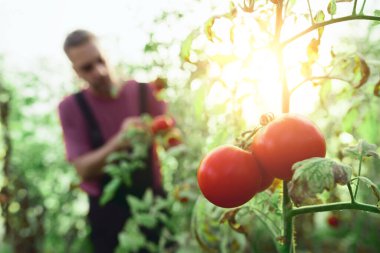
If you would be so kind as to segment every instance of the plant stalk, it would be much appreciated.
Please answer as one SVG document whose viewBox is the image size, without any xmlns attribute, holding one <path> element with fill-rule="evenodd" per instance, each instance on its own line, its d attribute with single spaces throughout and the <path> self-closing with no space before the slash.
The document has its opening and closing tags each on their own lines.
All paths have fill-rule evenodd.
<svg viewBox="0 0 380 253">
<path fill-rule="evenodd" d="M 324 27 L 333 24 L 347 21 L 356 20 L 365 20 L 380 21 L 380 17 L 374 16 L 369 16 L 363 15 L 359 16 L 355 15 L 349 15 L 351 16 L 347 16 L 339 18 L 333 19 L 323 22 L 317 23 L 311 26 L 305 30 L 281 43 L 281 47 L 285 47 L 288 44 L 308 33 L 321 27 Z"/>
</svg>

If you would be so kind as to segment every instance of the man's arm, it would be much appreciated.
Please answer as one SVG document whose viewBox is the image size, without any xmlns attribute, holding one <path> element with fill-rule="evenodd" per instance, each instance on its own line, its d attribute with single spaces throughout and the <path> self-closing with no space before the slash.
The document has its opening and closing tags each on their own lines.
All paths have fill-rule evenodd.
<svg viewBox="0 0 380 253">
<path fill-rule="evenodd" d="M 72 161 L 73 166 L 75 167 L 79 175 L 83 180 L 87 180 L 96 178 L 102 175 L 104 167 L 106 163 L 106 159 L 112 152 L 128 147 L 129 143 L 124 137 L 124 133 L 128 128 L 142 124 L 140 117 L 131 117 L 124 120 L 120 130 L 117 134 L 101 147 L 95 150 L 86 153 L 78 157 Z"/>
<path fill-rule="evenodd" d="M 120 144 L 119 145 L 120 140 L 119 136 L 116 136 L 111 139 L 105 144 L 101 147 L 95 150 L 89 152 L 76 158 L 76 159 L 72 161 L 72 165 L 76 168 L 78 174 L 83 180 L 87 180 L 96 178 L 100 176 L 103 172 L 103 168 L 105 165 L 106 159 L 108 155 L 115 151 L 119 148 Z"/>
</svg>

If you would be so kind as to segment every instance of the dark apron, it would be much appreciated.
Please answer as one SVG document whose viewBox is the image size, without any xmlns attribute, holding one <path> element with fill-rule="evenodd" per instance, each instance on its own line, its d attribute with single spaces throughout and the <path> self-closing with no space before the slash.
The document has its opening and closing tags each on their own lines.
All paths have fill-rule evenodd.
<svg viewBox="0 0 380 253">
<path fill-rule="evenodd" d="M 90 238 L 92 242 L 95 253 L 113 253 L 118 244 L 118 235 L 122 230 L 127 220 L 132 215 L 126 199 L 127 194 L 131 194 L 137 197 L 141 198 L 148 187 L 153 190 L 153 180 L 152 151 L 151 149 L 146 164 L 146 169 L 135 171 L 132 177 L 132 186 L 127 188 L 125 185 L 120 186 L 113 199 L 103 206 L 99 204 L 100 197 L 95 197 L 89 196 L 89 211 L 88 218 L 91 228 Z M 86 101 L 82 92 L 75 93 L 76 100 L 87 123 L 90 141 L 93 149 L 97 149 L 105 143 L 98 124 L 93 114 L 91 109 Z M 149 240 L 157 243 L 159 239 L 159 227 L 151 230 L 142 227 L 141 230 Z M 140 113 L 146 112 L 146 85 L 140 84 Z M 101 192 L 103 192 L 104 187 L 111 179 L 106 173 L 101 179 Z M 140 253 L 147 252 L 141 249 Z M 160 189 L 159 194 L 163 191 Z"/>
</svg>

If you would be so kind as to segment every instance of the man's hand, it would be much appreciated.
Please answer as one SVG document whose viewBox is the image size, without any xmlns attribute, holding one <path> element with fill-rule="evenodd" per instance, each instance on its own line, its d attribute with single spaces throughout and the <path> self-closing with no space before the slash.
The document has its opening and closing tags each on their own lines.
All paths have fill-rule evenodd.
<svg viewBox="0 0 380 253">
<path fill-rule="evenodd" d="M 123 122 L 119 131 L 115 137 L 114 140 L 114 149 L 116 150 L 120 149 L 127 148 L 130 146 L 129 140 L 125 139 L 125 134 L 129 129 L 133 128 L 137 128 L 142 129 L 146 131 L 150 131 L 148 125 L 144 123 L 141 117 L 127 117 Z"/>
</svg>

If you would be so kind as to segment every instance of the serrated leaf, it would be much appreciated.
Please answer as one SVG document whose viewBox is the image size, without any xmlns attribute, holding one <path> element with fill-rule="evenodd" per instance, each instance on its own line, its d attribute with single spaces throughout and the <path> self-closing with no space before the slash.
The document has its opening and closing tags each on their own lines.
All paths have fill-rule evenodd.
<svg viewBox="0 0 380 253">
<path fill-rule="evenodd" d="M 327 10 L 330 15 L 335 15 L 336 13 L 336 7 L 337 9 L 336 4 L 336 0 L 330 0 L 330 2 L 329 2 Z"/>
<path fill-rule="evenodd" d="M 317 157 L 315 158 L 311 158 L 294 164 L 292 168 L 295 171 L 292 179 L 288 184 L 289 195 L 296 206 L 299 206 L 305 204 L 318 203 L 319 201 L 317 194 L 321 193 L 325 190 L 330 191 L 338 184 L 345 185 L 350 180 L 352 171 L 351 167 L 330 159 Z"/>
<path fill-rule="evenodd" d="M 376 150 L 377 150 L 377 146 L 374 144 L 370 144 L 368 143 L 364 140 L 359 140 L 359 141 L 357 145 L 348 147 L 343 150 L 343 152 L 347 155 L 357 158 L 364 157 L 373 157 L 379 159 L 379 155 Z"/>
<path fill-rule="evenodd" d="M 321 10 L 319 11 L 318 11 L 314 18 L 314 22 L 316 23 L 320 23 L 324 21 L 325 19 L 325 15 L 323 11 Z M 324 31 L 324 27 L 323 26 L 319 28 L 318 29 L 318 36 L 319 40 L 320 40 Z"/>
<path fill-rule="evenodd" d="M 376 84 L 374 88 L 374 91 L 373 92 L 375 96 L 380 97 L 380 79 Z"/>
<path fill-rule="evenodd" d="M 99 202 L 102 206 L 109 202 L 114 196 L 117 190 L 121 184 L 121 180 L 118 178 L 114 178 L 105 186 Z"/>
<path fill-rule="evenodd" d="M 368 188 L 372 188 L 371 189 L 374 195 L 377 199 L 377 201 L 380 201 L 380 191 L 377 185 L 370 180 L 369 178 L 361 176 L 360 176 L 355 179 L 357 179 L 363 182 L 367 185 Z"/>
</svg>

